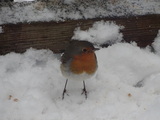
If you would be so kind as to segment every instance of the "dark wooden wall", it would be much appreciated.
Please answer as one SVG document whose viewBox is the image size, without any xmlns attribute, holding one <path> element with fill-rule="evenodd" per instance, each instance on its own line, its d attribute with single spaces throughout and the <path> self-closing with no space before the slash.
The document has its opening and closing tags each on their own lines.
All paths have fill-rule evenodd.
<svg viewBox="0 0 160 120">
<path fill-rule="evenodd" d="M 55 23 L 57 22 L 42 22 L 24 23 L 12 24 L 0 25 L 3 29 L 3 33 L 0 33 L 0 54 L 5 54 L 11 52 L 17 52 L 21 53 L 25 51 L 27 49 L 31 47 L 39 49 L 50 49 L 57 53 L 62 51 L 68 43 L 73 35 L 73 32 L 76 27 L 80 27 L 81 29 L 85 30 L 92 26 L 94 22 L 102 20 L 107 21 L 113 21 L 117 24 L 119 25 L 123 25 L 125 27 L 121 32 L 123 33 L 124 37 L 124 41 L 129 42 L 134 41 L 141 47 L 146 47 L 146 46 L 151 44 L 156 36 L 160 27 L 160 15 L 145 15 L 143 16 L 138 16 L 115 18 L 102 18 L 83 20 L 70 20 L 63 22 Z"/>
</svg>

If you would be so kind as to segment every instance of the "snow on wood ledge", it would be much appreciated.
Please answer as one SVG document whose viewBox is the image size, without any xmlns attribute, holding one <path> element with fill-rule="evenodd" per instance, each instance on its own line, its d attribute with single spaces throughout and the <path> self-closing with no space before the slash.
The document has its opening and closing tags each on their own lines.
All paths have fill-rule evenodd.
<svg viewBox="0 0 160 120">
<path fill-rule="evenodd" d="M 101 18 L 76 20 L 68 20 L 61 22 L 49 21 L 51 22 L 36 22 L 28 23 L 8 24 L 0 25 L 1 29 L 0 38 L 0 54 L 5 54 L 11 52 L 23 52 L 27 49 L 31 47 L 38 49 L 50 49 L 54 51 L 55 52 L 59 52 L 63 51 L 66 46 L 71 39 L 73 35 L 75 28 L 80 27 L 81 30 L 86 30 L 92 26 L 96 21 L 110 21 L 115 22 L 115 24 L 122 26 L 125 28 L 120 31 L 123 35 L 123 37 L 124 41 L 129 42 L 134 41 L 141 47 L 146 47 L 146 46 L 151 44 L 156 36 L 157 36 L 158 31 L 160 28 L 160 15 L 143 15 L 145 16 L 119 17 Z M 104 46 L 106 45 L 101 45 Z"/>
<path fill-rule="evenodd" d="M 131 16 L 139 15 L 154 14 L 160 14 L 160 4 L 159 0 L 137 0 L 139 1 L 131 0 L 80 0 L 52 0 L 52 2 L 40 2 L 42 1 L 36 2 L 15 2 L 11 3 L 0 2 L 0 24 L 15 23 L 23 22 L 50 21 L 56 21 L 56 22 L 68 20 L 68 19 L 73 20 L 81 19 L 102 18 L 108 17 Z M 71 2 L 66 2 L 69 1 Z"/>
</svg>

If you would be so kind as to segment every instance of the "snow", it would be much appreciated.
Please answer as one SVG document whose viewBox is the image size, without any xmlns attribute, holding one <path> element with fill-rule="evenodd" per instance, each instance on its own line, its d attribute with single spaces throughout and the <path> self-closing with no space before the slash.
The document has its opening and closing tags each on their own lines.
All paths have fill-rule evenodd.
<svg viewBox="0 0 160 120">
<path fill-rule="evenodd" d="M 14 2 L 19 2 L 30 1 L 36 1 L 34 0 L 14 0 Z"/>
<path fill-rule="evenodd" d="M 0 28 L 0 33 L 3 33 L 3 29 L 1 25 Z"/>
<path fill-rule="evenodd" d="M 86 81 L 86 85 L 88 93 L 88 98 L 85 100 L 85 96 L 81 94 L 83 86 L 82 82 L 69 80 L 67 88 L 69 96 L 65 96 L 64 100 L 62 100 L 62 93 L 66 79 L 62 75 L 60 69 L 60 54 L 55 54 L 51 51 L 46 49 L 38 50 L 31 48 L 22 54 L 12 52 L 0 57 L 0 89 L 1 93 L 0 98 L 0 118 L 3 120 L 72 120 L 158 120 L 160 117 L 160 65 L 160 55 L 151 52 L 147 49 L 142 49 L 133 44 L 118 42 L 107 48 L 102 48 L 98 51 L 96 51 L 98 62 L 98 69 L 96 75 L 92 78 Z M 116 32 L 122 27 L 115 24 L 101 21 L 94 24 L 88 31 L 84 31 L 86 35 L 90 37 L 92 32 L 99 30 L 103 33 L 98 33 L 96 37 L 100 34 L 102 35 L 98 42 L 99 43 L 107 42 L 103 39 L 112 39 L 122 37 L 120 32 Z M 107 27 L 113 29 L 116 36 L 105 36 L 104 33 L 108 31 Z M 81 34 L 82 30 L 78 30 L 74 33 L 79 34 L 79 38 L 85 38 L 84 34 Z M 157 41 L 158 36 L 155 40 Z"/>
<path fill-rule="evenodd" d="M 64 21 L 70 19 L 70 20 L 85 19 L 96 18 L 111 17 L 118 16 L 116 17 L 123 16 L 139 15 L 154 14 L 160 14 L 160 4 L 159 0 L 137 0 L 139 1 L 131 0 L 111 0 L 107 1 L 103 0 L 87 0 L 87 2 L 83 0 L 52 0 L 51 2 L 47 3 L 43 2 L 39 2 L 33 1 L 32 3 L 28 1 L 29 2 L 19 2 L 23 0 L 16 0 L 17 3 L 12 5 L 3 5 L 0 10 L 0 24 L 14 23 L 23 22 L 44 21 L 57 21 L 55 22 Z"/>
<path fill-rule="evenodd" d="M 74 119 L 79 120 L 83 119 L 88 120 L 101 120 L 105 119 L 114 120 L 121 120 L 125 119 L 134 120 L 156 120 L 160 117 L 159 113 L 160 109 L 160 80 L 160 63 L 159 65 L 160 58 L 159 56 L 127 43 L 118 43 L 106 48 L 104 48 L 96 52 L 97 55 L 99 68 L 95 77 L 87 81 L 88 98 L 86 101 L 85 96 L 81 95 L 82 82 L 73 81 L 69 81 L 68 86 L 68 90 L 69 96 L 65 96 L 64 100 L 61 99 L 62 92 L 65 82 L 65 78 L 61 74 L 59 66 L 60 66 L 59 55 L 54 54 L 49 50 L 41 50 L 29 49 L 23 54 L 11 53 L 0 57 L 1 68 L 0 71 L 0 89 L 1 93 L 0 102 L 0 115 L 1 119 L 6 120 L 20 119 L 21 120 L 45 120 L 43 119 L 50 120 L 65 119 L 69 120 Z M 134 87 L 140 80 L 144 80 L 142 87 Z"/>
<path fill-rule="evenodd" d="M 124 28 L 123 26 L 119 26 L 117 25 L 113 22 L 104 22 L 103 20 L 101 21 L 95 22 L 92 27 L 87 30 L 83 31 L 85 30 L 80 30 L 80 28 L 79 27 L 75 29 L 74 33 L 74 37 L 73 35 L 72 39 L 85 40 L 95 44 L 100 45 L 108 43 L 113 43 L 120 42 L 123 38 L 123 36 L 121 32 L 120 34 L 120 30 Z"/>
<path fill-rule="evenodd" d="M 160 31 L 159 29 L 158 34 L 153 43 L 152 44 L 153 47 L 156 53 L 160 55 Z"/>
</svg>

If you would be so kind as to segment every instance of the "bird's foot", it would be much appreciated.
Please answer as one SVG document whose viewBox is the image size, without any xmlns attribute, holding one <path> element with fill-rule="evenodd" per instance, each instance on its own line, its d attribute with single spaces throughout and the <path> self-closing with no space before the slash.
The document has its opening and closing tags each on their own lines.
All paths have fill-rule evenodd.
<svg viewBox="0 0 160 120">
<path fill-rule="evenodd" d="M 66 93 L 68 97 L 70 95 L 68 94 L 66 89 L 64 89 L 63 91 L 62 98 L 63 101 L 64 97 Z"/>
<path fill-rule="evenodd" d="M 86 89 L 84 89 L 86 88 L 82 89 L 82 93 L 80 94 L 85 94 L 85 98 L 87 99 L 87 93 L 88 93 Z"/>
</svg>

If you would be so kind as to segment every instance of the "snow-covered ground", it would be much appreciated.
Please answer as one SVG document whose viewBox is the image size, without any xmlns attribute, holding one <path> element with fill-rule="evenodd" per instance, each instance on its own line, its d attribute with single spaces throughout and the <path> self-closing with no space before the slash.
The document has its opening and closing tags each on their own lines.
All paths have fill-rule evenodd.
<svg viewBox="0 0 160 120">
<path fill-rule="evenodd" d="M 53 2 L 46 3 L 44 2 L 33 2 L 32 5 L 29 1 L 27 2 L 22 3 L 19 1 L 27 1 L 25 0 L 14 0 L 19 3 L 13 5 L 7 4 L 9 5 L 4 5 L 0 7 L 0 24 L 13 23 L 23 22 L 42 21 L 55 21 L 59 22 L 60 21 L 64 21 L 67 19 L 75 20 L 78 19 L 84 19 L 95 18 L 99 17 L 99 18 L 115 16 L 126 16 L 135 15 L 156 14 L 160 14 L 160 1 L 158 0 L 49 0 Z"/>
<path fill-rule="evenodd" d="M 14 53 L 10 53 L 0 57 L 0 65 L 1 63 L 0 72 L 0 119 L 3 120 L 159 120 L 160 116 L 160 57 L 156 48 L 157 53 L 151 53 L 149 49 L 141 49 L 134 43 L 131 44 L 127 43 L 122 43 L 117 39 L 118 42 L 107 48 L 102 48 L 96 52 L 98 61 L 98 68 L 97 73 L 93 78 L 86 81 L 86 85 L 88 92 L 88 97 L 86 100 L 84 95 L 81 95 L 82 86 L 82 82 L 74 81 L 69 81 L 67 88 L 69 96 L 65 96 L 65 100 L 62 100 L 62 92 L 65 84 L 65 80 L 60 71 L 60 54 L 55 54 L 51 51 L 46 49 L 38 50 L 31 48 L 22 54 Z M 115 24 L 101 21 L 99 23 L 95 23 L 88 31 L 88 37 L 94 31 L 96 30 L 100 32 L 110 32 L 105 27 L 100 27 L 103 23 L 107 27 L 115 27 Z M 111 33 L 115 36 L 93 36 L 93 41 L 96 38 L 105 43 L 104 38 L 120 38 L 117 36 L 123 36 L 119 32 L 120 27 L 117 26 L 115 30 Z M 79 38 L 85 38 L 80 30 L 75 31 Z M 160 40 L 160 31 L 155 40 L 156 44 Z M 98 29 L 94 29 L 96 25 Z M 84 31 L 86 36 L 87 31 Z"/>
</svg>

